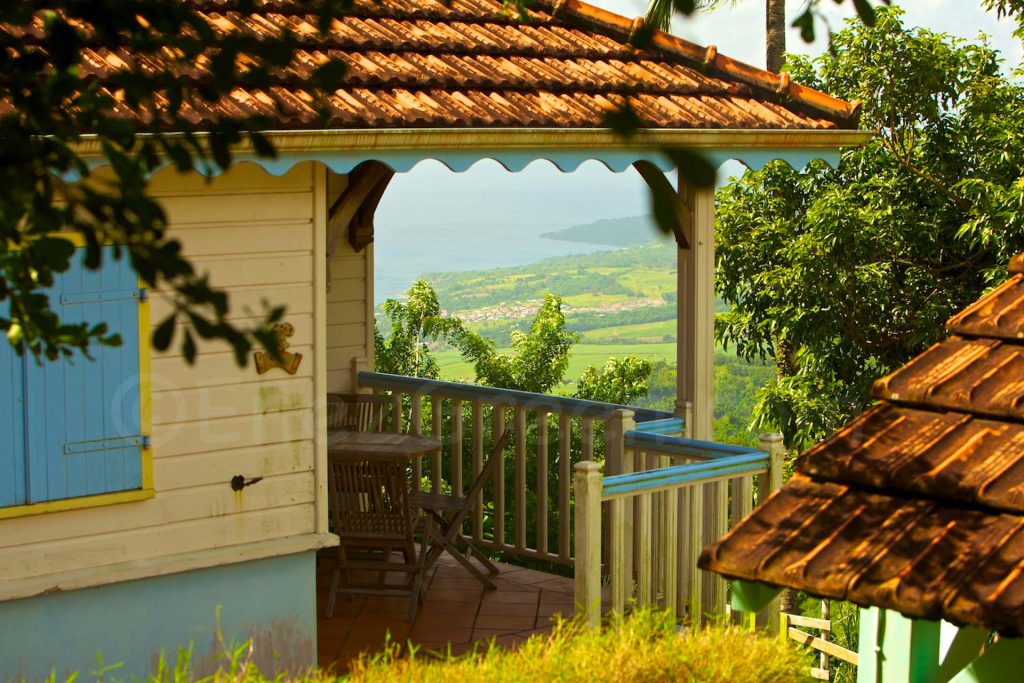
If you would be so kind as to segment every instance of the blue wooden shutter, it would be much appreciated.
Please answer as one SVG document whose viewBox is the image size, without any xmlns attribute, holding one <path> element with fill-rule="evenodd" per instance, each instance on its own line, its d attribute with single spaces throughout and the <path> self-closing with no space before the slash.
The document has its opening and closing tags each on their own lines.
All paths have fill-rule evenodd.
<svg viewBox="0 0 1024 683">
<path fill-rule="evenodd" d="M 119 347 L 91 345 L 92 360 L 76 353 L 71 359 L 39 364 L 28 358 L 25 365 L 27 418 L 28 499 L 29 503 L 142 488 L 141 460 L 143 439 L 140 426 L 138 309 L 141 297 L 137 278 L 126 257 L 114 261 L 111 247 L 106 247 L 102 269 L 89 271 L 77 257 L 71 269 L 60 277 L 48 294 L 65 322 L 107 323 L 111 332 L 119 333 L 124 343 Z"/>
<path fill-rule="evenodd" d="M 0 507 L 4 507 L 24 504 L 27 500 L 24 433 L 25 425 L 24 360 L 12 348 L 5 338 L 0 335 Z"/>
</svg>

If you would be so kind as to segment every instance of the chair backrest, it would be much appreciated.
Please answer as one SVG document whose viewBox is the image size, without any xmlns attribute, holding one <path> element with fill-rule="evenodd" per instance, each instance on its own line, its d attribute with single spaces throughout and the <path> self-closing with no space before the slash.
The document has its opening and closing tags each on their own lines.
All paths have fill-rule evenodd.
<svg viewBox="0 0 1024 683">
<path fill-rule="evenodd" d="M 328 431 L 343 430 L 369 432 L 384 432 L 388 426 L 392 402 L 391 396 L 349 393 L 330 393 L 328 397 Z"/>
<path fill-rule="evenodd" d="M 404 456 L 392 458 L 375 457 L 371 459 L 331 456 L 328 465 L 328 490 L 335 533 L 342 537 L 381 538 L 407 538 L 411 542 L 410 510 L 407 474 L 408 459 Z"/>
</svg>

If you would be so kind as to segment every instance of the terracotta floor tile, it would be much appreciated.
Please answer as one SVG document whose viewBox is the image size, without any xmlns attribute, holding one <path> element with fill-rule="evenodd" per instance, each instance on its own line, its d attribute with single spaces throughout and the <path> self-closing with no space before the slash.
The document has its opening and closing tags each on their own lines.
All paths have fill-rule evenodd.
<svg viewBox="0 0 1024 683">
<path fill-rule="evenodd" d="M 467 575 L 460 577 L 436 576 L 431 583 L 431 589 L 452 589 L 473 590 L 482 589 L 483 585 L 476 578 Z"/>
<path fill-rule="evenodd" d="M 458 643 L 469 642 L 472 634 L 472 625 L 462 626 L 463 627 L 451 626 L 446 627 L 432 626 L 414 626 L 410 633 L 410 639 L 416 643 L 425 642 Z"/>
<path fill-rule="evenodd" d="M 447 602 L 445 603 L 470 603 L 475 604 L 479 602 L 483 594 L 483 590 L 478 584 L 477 588 L 464 589 L 462 588 L 446 588 L 442 585 L 432 585 L 426 592 L 423 600 L 427 603 Z M 436 582 L 442 579 L 435 579 Z"/>
<path fill-rule="evenodd" d="M 450 557 L 443 556 L 424 577 L 425 588 L 415 624 L 407 622 L 408 597 L 354 596 L 348 603 L 339 595 L 333 619 L 318 618 L 319 647 L 317 660 L 323 663 L 335 662 L 335 672 L 345 673 L 359 653 L 377 653 L 385 647 L 385 633 L 390 632 L 392 641 L 404 648 L 409 639 L 423 650 L 424 657 L 427 649 L 446 651 L 450 641 L 453 653 L 459 654 L 470 651 L 474 640 L 485 651 L 489 638 L 498 637 L 500 647 L 518 647 L 534 632 L 549 633 L 552 622 L 550 614 L 573 612 L 573 581 L 569 579 L 533 570 L 499 564 L 500 573 L 492 578 L 498 587 L 495 591 L 487 590 Z M 317 572 L 318 588 L 317 601 L 321 616 L 326 603 L 326 590 L 331 578 L 330 564 L 322 563 Z"/>
<path fill-rule="evenodd" d="M 405 615 L 408 611 L 411 598 L 407 597 L 378 597 L 375 596 L 366 598 L 363 607 L 363 613 L 386 614 L 392 614 Z"/>
<path fill-rule="evenodd" d="M 537 604 L 539 597 L 540 591 L 536 590 L 507 590 L 487 591 L 482 598 L 481 604 Z"/>
<path fill-rule="evenodd" d="M 573 595 L 575 590 L 573 580 L 562 577 L 556 577 L 547 581 L 539 582 L 534 585 L 543 589 L 570 595 Z"/>
<path fill-rule="evenodd" d="M 519 571 L 506 575 L 503 571 L 502 576 L 512 581 L 519 583 L 533 585 L 551 580 L 559 577 L 554 577 L 553 575 L 538 571 L 529 569 L 521 568 Z"/>
<path fill-rule="evenodd" d="M 528 603 L 519 603 L 485 602 L 481 603 L 478 613 L 481 615 L 487 615 L 530 616 L 536 616 L 538 609 L 535 597 L 534 602 Z"/>
<path fill-rule="evenodd" d="M 530 629 L 535 626 L 536 618 L 534 615 L 512 615 L 508 614 L 490 615 L 482 614 L 477 617 L 476 624 L 476 629 L 501 629 L 518 631 L 525 629 Z"/>
<path fill-rule="evenodd" d="M 417 618 L 413 626 L 415 628 L 471 627 L 475 619 L 475 613 L 451 614 L 436 614 L 424 611 Z"/>
<path fill-rule="evenodd" d="M 512 635 L 499 636 L 494 639 L 496 644 L 501 647 L 507 649 L 514 650 L 526 642 L 527 639 L 513 633 Z"/>
<path fill-rule="evenodd" d="M 515 635 L 517 631 L 513 630 L 505 629 L 476 628 L 473 632 L 473 640 L 477 642 L 486 642 L 493 638 L 508 635 Z"/>
</svg>

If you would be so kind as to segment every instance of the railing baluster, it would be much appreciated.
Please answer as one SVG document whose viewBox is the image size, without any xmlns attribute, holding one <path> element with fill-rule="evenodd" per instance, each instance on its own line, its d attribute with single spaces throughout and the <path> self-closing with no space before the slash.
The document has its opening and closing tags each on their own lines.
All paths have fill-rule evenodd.
<svg viewBox="0 0 1024 683">
<path fill-rule="evenodd" d="M 537 505 L 536 509 L 537 531 L 536 547 L 539 552 L 545 555 L 548 551 L 548 447 L 548 412 L 539 409 L 536 414 L 537 426 L 537 442 L 536 465 L 537 479 L 536 483 Z"/>
<path fill-rule="evenodd" d="M 627 501 L 620 499 L 614 499 L 609 502 L 610 546 L 608 551 L 612 609 L 619 614 L 624 614 L 627 597 L 627 581 L 630 585 L 629 593 L 631 594 L 632 577 L 627 573 L 626 566 L 627 553 L 626 548 L 626 533 L 625 510 L 627 506 Z"/>
<path fill-rule="evenodd" d="M 411 434 L 417 435 L 421 434 L 421 395 L 417 392 L 413 392 L 410 397 L 410 423 L 409 430 Z M 422 458 L 413 458 L 413 490 L 418 491 L 421 489 L 422 473 Z"/>
<path fill-rule="evenodd" d="M 731 528 L 750 513 L 752 509 L 753 476 L 747 475 L 746 476 L 735 478 L 730 482 L 731 488 L 731 518 L 728 526 Z"/>
<path fill-rule="evenodd" d="M 661 539 L 659 545 L 660 576 L 663 608 L 670 610 L 674 609 L 677 603 L 677 579 L 676 568 L 678 560 L 678 552 L 676 527 L 678 520 L 678 490 L 672 490 L 661 493 L 660 526 Z M 662 456 L 659 461 L 661 467 L 667 467 L 671 465 L 670 458 Z"/>
<path fill-rule="evenodd" d="M 493 457 L 500 457 L 501 465 L 496 468 L 496 475 L 494 485 L 494 518 L 493 522 L 494 534 L 494 542 L 500 547 L 505 547 L 505 529 L 504 525 L 505 507 L 505 456 L 503 452 L 494 454 Z M 500 405 L 494 405 L 492 415 L 492 443 L 496 442 L 505 429 L 505 422 L 504 407 Z"/>
<path fill-rule="evenodd" d="M 434 394 L 431 398 L 431 436 L 440 439 L 442 438 L 442 397 Z M 433 454 L 431 466 L 431 480 L 432 492 L 436 494 L 443 494 L 442 487 L 443 476 L 442 467 L 442 449 Z"/>
<path fill-rule="evenodd" d="M 727 524 L 728 508 L 728 487 L 725 481 L 705 484 L 705 517 L 703 545 L 708 545 L 725 535 L 728 528 Z M 705 612 L 712 614 L 724 614 L 726 603 L 727 583 L 724 577 L 710 572 L 704 572 L 706 585 L 705 594 Z"/>
<path fill-rule="evenodd" d="M 685 487 L 677 491 L 676 525 L 677 569 L 676 576 L 677 593 L 675 607 L 677 615 L 686 615 L 689 603 L 689 590 L 691 574 L 696 571 L 696 558 L 691 557 L 689 540 L 689 512 L 690 508 L 689 487 Z"/>
<path fill-rule="evenodd" d="M 451 408 L 450 429 L 450 447 L 452 456 L 451 475 L 451 483 L 453 495 L 461 497 L 464 491 L 463 486 L 463 432 L 462 401 L 458 399 L 452 399 L 450 404 Z"/>
<path fill-rule="evenodd" d="M 559 415 L 559 515 L 559 558 L 566 562 L 571 561 L 570 534 L 570 461 L 571 439 L 571 419 L 568 414 L 563 413 Z"/>
<path fill-rule="evenodd" d="M 403 406 L 402 401 L 402 393 L 398 390 L 392 390 L 391 394 L 392 402 L 392 431 L 395 433 L 401 433 L 402 431 L 403 418 L 402 411 Z"/>
<path fill-rule="evenodd" d="M 654 569 L 652 565 L 652 528 L 652 494 L 643 494 L 636 497 L 639 502 L 636 533 L 639 539 L 639 553 L 637 558 L 638 582 L 638 603 L 640 607 L 652 606 Z"/>
<path fill-rule="evenodd" d="M 593 460 L 593 419 L 584 417 L 582 420 L 582 454 L 581 459 L 585 461 L 589 461 Z"/>
<path fill-rule="evenodd" d="M 515 426 L 515 471 L 514 475 L 515 497 L 514 522 L 515 546 L 517 551 L 522 551 L 526 549 L 526 473 L 526 411 L 524 407 L 517 407 L 514 414 Z"/>
<path fill-rule="evenodd" d="M 703 579 L 703 572 L 696 567 L 696 561 L 703 547 L 702 539 L 704 503 L 703 486 L 699 484 L 686 487 L 689 500 L 689 515 L 688 526 L 689 532 L 686 538 L 686 542 L 689 566 L 687 591 L 689 604 L 689 614 L 691 622 L 694 626 L 701 624 L 703 617 L 702 587 Z"/>
<path fill-rule="evenodd" d="M 483 454 L 483 413 L 481 400 L 477 399 L 472 401 L 471 416 L 471 436 L 472 446 L 471 461 L 472 477 L 474 482 L 482 470 Z M 472 519 L 472 537 L 478 541 L 483 539 L 483 492 L 481 492 L 474 503 Z"/>
</svg>

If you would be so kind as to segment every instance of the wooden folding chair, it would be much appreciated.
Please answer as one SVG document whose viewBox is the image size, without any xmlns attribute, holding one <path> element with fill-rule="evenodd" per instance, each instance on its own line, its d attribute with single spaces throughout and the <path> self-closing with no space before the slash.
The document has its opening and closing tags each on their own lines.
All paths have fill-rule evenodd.
<svg viewBox="0 0 1024 683">
<path fill-rule="evenodd" d="M 339 536 L 340 542 L 325 617 L 332 617 L 337 594 L 369 594 L 410 597 L 408 619 L 414 620 L 420 598 L 420 588 L 427 555 L 426 546 L 422 546 L 418 555 L 415 547 L 407 477 L 408 457 L 402 456 L 346 457 L 333 456 L 329 458 L 328 490 L 335 533 Z M 387 576 L 397 574 L 407 577 L 403 583 L 388 583 Z M 425 533 L 432 534 L 432 524 L 429 519 Z M 396 550 L 403 556 L 400 562 L 392 555 Z"/>
<path fill-rule="evenodd" d="M 384 432 L 388 427 L 392 411 L 392 400 L 391 396 L 353 393 L 329 393 L 327 397 L 328 401 L 328 431 L 344 430 L 355 431 Z"/>
<path fill-rule="evenodd" d="M 429 569 L 443 552 L 447 552 L 488 589 L 496 589 L 495 584 L 469 560 L 474 557 L 490 575 L 497 574 L 498 569 L 471 540 L 462 535 L 461 531 L 465 521 L 473 509 L 487 481 L 494 478 L 498 470 L 504 463 L 503 453 L 511 431 L 508 427 L 495 442 L 488 460 L 464 497 L 414 491 L 410 495 L 410 505 L 425 512 L 428 522 L 422 542 L 430 547 L 425 563 L 425 569 Z M 459 548 L 460 544 L 465 546 L 465 552 Z"/>
</svg>

